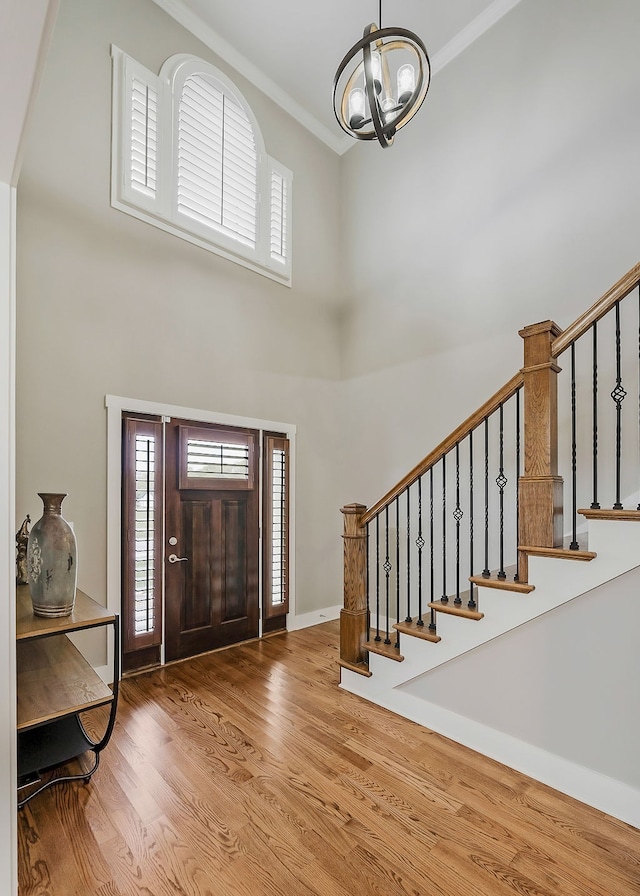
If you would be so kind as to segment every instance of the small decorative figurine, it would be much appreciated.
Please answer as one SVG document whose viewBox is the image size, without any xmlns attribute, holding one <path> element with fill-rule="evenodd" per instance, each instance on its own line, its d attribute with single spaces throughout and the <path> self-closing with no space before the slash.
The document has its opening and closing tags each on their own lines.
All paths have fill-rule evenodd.
<svg viewBox="0 0 640 896">
<path fill-rule="evenodd" d="M 28 526 L 31 522 L 29 514 L 27 515 L 16 535 L 16 546 L 17 550 L 16 561 L 16 584 L 20 585 L 24 584 L 28 584 L 27 565 L 27 547 L 29 535 Z"/>
</svg>

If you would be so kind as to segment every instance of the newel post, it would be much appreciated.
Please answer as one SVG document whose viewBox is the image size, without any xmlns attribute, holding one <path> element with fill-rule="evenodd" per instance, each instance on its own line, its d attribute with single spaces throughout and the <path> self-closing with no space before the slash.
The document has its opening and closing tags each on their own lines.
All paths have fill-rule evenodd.
<svg viewBox="0 0 640 896">
<path fill-rule="evenodd" d="M 366 585 L 367 584 L 366 551 L 367 529 L 360 526 L 360 518 L 367 508 L 363 505 L 355 503 L 340 508 L 344 518 L 344 604 L 340 616 L 340 663 L 353 667 L 366 661 L 366 652 L 363 647 L 368 637 L 368 619 Z"/>
<path fill-rule="evenodd" d="M 553 321 L 546 321 L 523 328 L 519 333 L 524 341 L 524 365 L 522 369 L 524 380 L 524 474 L 520 477 L 519 520 L 519 540 L 522 545 L 540 547 L 561 547 L 563 538 L 563 480 L 558 474 L 557 458 L 558 454 L 557 375 L 560 369 L 551 355 L 552 342 L 562 331 Z"/>
</svg>

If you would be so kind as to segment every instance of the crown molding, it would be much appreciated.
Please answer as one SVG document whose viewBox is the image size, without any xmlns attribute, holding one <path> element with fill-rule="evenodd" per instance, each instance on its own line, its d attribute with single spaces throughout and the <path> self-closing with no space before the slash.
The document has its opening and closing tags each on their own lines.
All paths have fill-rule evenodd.
<svg viewBox="0 0 640 896">
<path fill-rule="evenodd" d="M 342 154 L 352 142 L 346 135 L 336 134 L 320 122 L 254 64 L 233 47 L 199 16 L 186 8 L 180 0 L 153 0 L 157 5 L 200 40 L 222 59 L 232 67 L 337 154 Z"/>
<path fill-rule="evenodd" d="M 495 0 L 489 6 L 466 26 L 435 54 L 431 61 L 432 65 L 432 74 L 436 74 L 452 61 L 494 25 L 512 9 L 522 1 L 520 0 Z"/>
<path fill-rule="evenodd" d="M 185 7 L 181 0 L 153 0 L 156 4 L 181 25 L 193 34 L 218 56 L 260 90 L 322 142 L 340 156 L 356 143 L 347 134 L 337 133 L 328 128 L 312 115 L 254 64 L 231 45 L 199 16 Z M 431 58 L 432 74 L 436 74 L 465 50 L 522 0 L 495 0 Z"/>
</svg>

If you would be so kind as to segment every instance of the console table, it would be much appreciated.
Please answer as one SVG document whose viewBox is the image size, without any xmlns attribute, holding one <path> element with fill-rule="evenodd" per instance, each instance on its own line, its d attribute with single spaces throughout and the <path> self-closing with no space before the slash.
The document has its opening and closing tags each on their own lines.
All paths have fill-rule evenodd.
<svg viewBox="0 0 640 896">
<path fill-rule="evenodd" d="M 67 763 L 89 751 L 95 755 L 92 768 L 81 773 L 50 778 L 18 801 L 19 809 L 43 790 L 56 783 L 79 780 L 88 781 L 98 768 L 101 753 L 111 737 L 116 715 L 119 679 L 119 617 L 97 603 L 83 592 L 77 589 L 73 614 L 63 617 L 49 618 L 34 616 L 28 584 L 17 587 L 16 652 L 17 680 L 17 731 L 18 791 L 42 782 L 41 775 Z M 112 625 L 114 637 L 113 687 L 107 686 L 68 637 L 68 633 Z M 110 704 L 110 711 L 104 734 L 100 740 L 94 741 L 82 724 L 81 713 L 93 708 Z"/>
</svg>

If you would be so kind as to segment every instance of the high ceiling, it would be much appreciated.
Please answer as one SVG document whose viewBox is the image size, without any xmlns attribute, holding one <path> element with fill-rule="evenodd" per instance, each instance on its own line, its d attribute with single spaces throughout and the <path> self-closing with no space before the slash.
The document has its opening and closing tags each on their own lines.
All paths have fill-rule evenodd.
<svg viewBox="0 0 640 896">
<path fill-rule="evenodd" d="M 353 44 L 361 38 L 365 25 L 378 20 L 378 0 L 325 0 L 321 3 L 298 0 L 154 0 L 157 4 L 200 38 L 238 71 L 258 86 L 337 152 L 342 152 L 354 142 L 340 130 L 334 118 L 331 97 L 334 74 L 339 62 Z M 428 48 L 434 74 L 520 1 L 512 0 L 382 0 L 382 25 L 408 28 L 420 36 Z"/>
</svg>

